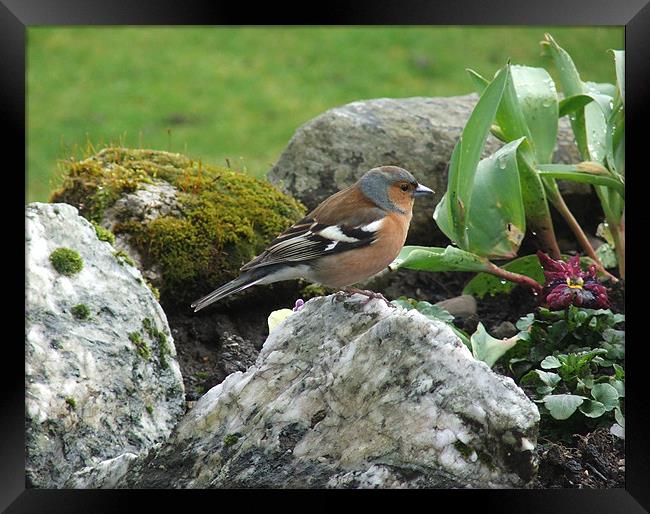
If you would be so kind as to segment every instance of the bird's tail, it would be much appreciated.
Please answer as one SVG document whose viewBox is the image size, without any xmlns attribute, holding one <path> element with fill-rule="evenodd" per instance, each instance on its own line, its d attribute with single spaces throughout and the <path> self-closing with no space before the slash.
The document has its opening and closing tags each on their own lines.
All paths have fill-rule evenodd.
<svg viewBox="0 0 650 514">
<path fill-rule="evenodd" d="M 227 283 L 191 304 L 191 308 L 196 312 L 225 297 L 229 295 L 243 290 L 256 284 L 262 280 L 265 276 L 255 273 L 244 273 L 243 275 Z"/>
</svg>

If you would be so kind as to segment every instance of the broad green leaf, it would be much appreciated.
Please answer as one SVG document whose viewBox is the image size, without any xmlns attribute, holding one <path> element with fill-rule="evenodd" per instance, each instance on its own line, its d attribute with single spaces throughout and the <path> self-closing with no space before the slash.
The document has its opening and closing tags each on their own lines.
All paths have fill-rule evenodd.
<svg viewBox="0 0 650 514">
<path fill-rule="evenodd" d="M 492 155 L 480 162 L 474 179 L 474 187 L 471 197 L 471 201 L 467 203 L 466 228 L 466 250 L 481 256 L 492 258 L 511 258 L 515 257 L 525 234 L 526 222 L 517 163 L 517 148 L 524 138 L 521 138 L 503 146 Z"/>
<path fill-rule="evenodd" d="M 589 167 L 585 166 L 585 162 L 574 165 L 554 164 L 538 165 L 538 173 L 542 178 L 546 177 L 549 178 L 567 180 L 595 185 L 605 186 L 614 190 L 624 199 L 625 195 L 625 184 L 620 180 L 614 177 L 605 169 L 604 173 L 596 172 L 595 166 Z"/>
<path fill-rule="evenodd" d="M 605 406 L 605 410 L 609 411 L 619 406 L 619 395 L 617 390 L 609 384 L 605 383 L 595 384 L 591 391 L 591 393 L 594 399 L 600 402 Z"/>
<path fill-rule="evenodd" d="M 547 356 L 540 364 L 542 368 L 547 369 L 554 369 L 562 367 L 562 364 L 558 358 L 554 356 Z"/>
<path fill-rule="evenodd" d="M 510 142 L 522 137 L 526 138 L 519 147 L 518 156 L 518 168 L 526 221 L 531 229 L 537 232 L 539 239 L 545 247 L 555 246 L 555 237 L 544 185 L 530 163 L 550 161 L 555 144 L 558 118 L 557 107 L 557 94 L 552 80 L 544 69 L 521 66 L 511 66 L 511 76 L 507 82 L 496 116 L 497 123 L 491 127 L 492 135 L 505 142 Z M 480 94 L 484 91 L 489 82 L 473 70 L 467 70 Z"/>
<path fill-rule="evenodd" d="M 605 407 L 602 403 L 594 400 L 585 399 L 583 403 L 579 406 L 579 410 L 586 416 L 592 418 L 596 418 L 601 416 L 606 412 Z"/>
<path fill-rule="evenodd" d="M 404 246 L 397 258 L 388 266 L 393 270 L 403 268 L 426 271 L 469 271 L 473 272 L 486 270 L 488 261 L 486 259 L 465 251 L 451 246 L 445 248 L 414 246 Z"/>
<path fill-rule="evenodd" d="M 476 331 L 470 338 L 472 352 L 475 358 L 484 362 L 490 367 L 494 365 L 498 359 L 517 343 L 520 339 L 518 335 L 512 337 L 507 339 L 498 339 L 489 335 L 485 329 L 482 323 L 479 322 Z"/>
<path fill-rule="evenodd" d="M 493 295 L 508 292 L 515 288 L 517 284 L 513 282 L 506 281 L 501 278 L 491 274 L 485 273 L 479 273 L 469 281 L 463 290 L 463 294 L 470 294 L 481 299 L 487 294 Z M 545 280 L 542 267 L 536 255 L 529 255 L 512 260 L 501 267 L 505 270 L 527 276 L 532 278 L 541 284 L 544 284 Z"/>
<path fill-rule="evenodd" d="M 593 96 L 585 94 L 580 94 L 568 97 L 560 101 L 559 106 L 559 118 L 567 115 L 573 113 L 586 105 L 594 100 Z"/>
<path fill-rule="evenodd" d="M 559 420 L 568 419 L 584 401 L 586 398 L 581 396 L 566 394 L 561 394 L 557 395 L 547 395 L 543 400 L 545 407 L 549 410 L 552 417 Z"/>
<path fill-rule="evenodd" d="M 606 136 L 607 130 L 607 119 L 605 114 L 596 102 L 591 102 L 570 116 L 571 124 L 582 159 L 591 161 L 602 162 L 607 156 Z M 573 61 L 568 53 L 556 43 L 550 35 L 546 34 L 543 44 L 548 48 L 557 68 L 560 83 L 566 97 L 587 94 L 593 91 L 597 95 L 602 93 L 598 85 L 583 83 Z"/>
<path fill-rule="evenodd" d="M 588 91 L 598 94 L 605 95 L 605 96 L 614 97 L 616 93 L 616 85 L 609 83 L 598 83 L 589 81 L 585 81 L 584 84 Z"/>
<path fill-rule="evenodd" d="M 625 51 L 621 50 L 609 50 L 614 54 L 616 75 L 617 87 L 624 104 L 625 98 Z"/>
<path fill-rule="evenodd" d="M 496 77 L 484 91 L 473 110 L 454 149 L 449 168 L 448 187 L 445 196 L 445 209 L 437 208 L 434 213 L 434 217 L 445 234 L 462 248 L 467 249 L 465 229 L 465 215 L 472 191 L 480 157 L 502 96 L 506 81 L 510 75 L 509 64 L 504 69 L 500 70 Z M 442 216 L 447 216 L 448 220 L 438 220 Z"/>
<path fill-rule="evenodd" d="M 558 126 L 558 99 L 555 85 L 551 77 L 545 69 L 533 67 L 512 65 L 511 70 L 512 80 L 515 89 L 519 107 L 522 112 L 531 138 L 531 142 L 537 162 L 544 163 L 551 162 L 556 142 Z M 518 137 L 524 136 L 528 137 L 527 133 L 520 133 Z M 499 124 L 502 128 L 505 124 L 499 119 Z"/>
</svg>

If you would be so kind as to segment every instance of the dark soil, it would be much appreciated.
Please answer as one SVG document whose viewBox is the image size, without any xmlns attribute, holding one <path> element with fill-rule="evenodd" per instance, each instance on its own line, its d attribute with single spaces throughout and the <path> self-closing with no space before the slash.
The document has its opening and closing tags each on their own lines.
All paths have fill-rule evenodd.
<svg viewBox="0 0 650 514">
<path fill-rule="evenodd" d="M 306 297 L 301 289 L 305 284 L 297 284 L 285 288 L 259 287 L 240 295 L 230 303 L 218 304 L 199 312 L 168 313 L 168 318 L 174 339 L 185 384 L 187 401 L 192 402 L 233 372 L 244 371 L 253 364 L 268 334 L 267 317 L 272 310 L 292 307 L 296 298 Z M 624 487 L 625 461 L 624 442 L 613 436 L 605 429 L 597 429 L 590 432 L 576 433 L 571 440 L 560 440 L 542 418 L 538 442 L 539 470 L 533 488 L 597 488 Z M 391 299 L 404 295 L 433 303 L 462 294 L 462 289 L 473 274 L 469 273 L 426 273 L 401 270 L 378 279 L 371 288 Z M 472 334 L 480 321 L 494 337 L 508 337 L 517 332 L 514 325 L 519 318 L 538 308 L 538 299 L 528 289 L 517 287 L 510 293 L 477 300 L 477 314 L 464 318 L 456 318 L 453 323 Z M 624 285 L 618 284 L 609 291 L 613 311 L 624 313 Z M 496 366 L 494 371 L 505 372 Z"/>
</svg>

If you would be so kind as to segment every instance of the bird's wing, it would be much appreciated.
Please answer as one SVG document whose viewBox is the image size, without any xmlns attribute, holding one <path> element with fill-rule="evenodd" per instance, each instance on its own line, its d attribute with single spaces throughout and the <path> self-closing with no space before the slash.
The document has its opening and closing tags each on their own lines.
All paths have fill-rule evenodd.
<svg viewBox="0 0 650 514">
<path fill-rule="evenodd" d="M 276 238 L 263 253 L 242 267 L 241 272 L 273 264 L 305 261 L 325 256 L 332 255 L 373 244 L 377 238 L 377 233 L 383 221 L 385 213 L 379 209 L 367 213 L 362 217 L 350 217 L 335 224 L 320 222 L 315 211 L 292 226 Z"/>
</svg>

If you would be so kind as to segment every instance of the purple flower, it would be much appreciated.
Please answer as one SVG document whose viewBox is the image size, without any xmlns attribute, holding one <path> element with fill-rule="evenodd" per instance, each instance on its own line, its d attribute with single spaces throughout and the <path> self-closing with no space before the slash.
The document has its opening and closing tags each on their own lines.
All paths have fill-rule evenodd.
<svg viewBox="0 0 650 514">
<path fill-rule="evenodd" d="M 299 299 L 297 300 L 296 300 L 295 304 L 292 310 L 295 312 L 297 312 L 299 311 L 303 308 L 305 303 L 304 300 L 300 299 Z"/>
<path fill-rule="evenodd" d="M 606 308 L 610 307 L 607 293 L 607 289 L 596 280 L 596 265 L 591 265 L 586 272 L 580 269 L 580 259 L 579 255 L 572 256 L 568 262 L 553 259 L 543 252 L 538 251 L 537 255 L 543 268 L 546 281 L 543 290 L 543 297 L 550 310 L 562 310 L 572 305 L 585 308 Z"/>
</svg>

